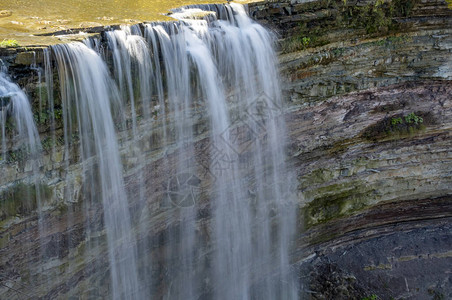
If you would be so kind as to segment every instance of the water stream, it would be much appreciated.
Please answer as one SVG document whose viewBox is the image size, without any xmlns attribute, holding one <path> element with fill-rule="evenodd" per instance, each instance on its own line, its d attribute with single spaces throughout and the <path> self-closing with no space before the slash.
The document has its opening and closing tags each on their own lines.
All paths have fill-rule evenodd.
<svg viewBox="0 0 452 300">
<path fill-rule="evenodd" d="M 242 5 L 197 5 L 175 10 L 173 17 L 180 21 L 171 23 L 152 23 L 106 32 L 102 39 L 53 46 L 45 52 L 45 74 L 47 90 L 59 84 L 62 109 L 66 173 L 65 203 L 83 201 L 86 212 L 86 239 L 90 250 L 102 245 L 92 242 L 98 234 L 95 224 L 89 217 L 93 207 L 101 203 L 103 214 L 103 228 L 107 243 L 109 284 L 105 288 L 113 299 L 297 299 L 297 284 L 289 262 L 290 243 L 295 227 L 295 211 L 291 192 L 293 175 L 285 164 L 285 136 L 284 113 L 272 36 L 268 31 L 248 18 Z M 81 186 L 69 171 L 74 160 L 78 160 L 83 168 Z M 29 145 L 39 145 L 37 131 L 28 125 Z M 54 83 L 51 77 L 52 67 L 58 70 L 58 83 Z M 47 103 L 55 103 L 55 95 L 49 92 Z M 85 257 L 86 264 L 94 263 L 91 257 Z M 153 231 L 161 235 L 157 240 L 153 235 Z M 0 83 L 7 82 L 3 74 Z"/>
</svg>

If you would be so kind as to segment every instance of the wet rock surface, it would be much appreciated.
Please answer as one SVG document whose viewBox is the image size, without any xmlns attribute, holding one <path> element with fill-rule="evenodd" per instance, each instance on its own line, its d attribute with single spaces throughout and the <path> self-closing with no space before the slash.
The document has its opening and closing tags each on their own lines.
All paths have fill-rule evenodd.
<svg viewBox="0 0 452 300">
<path fill-rule="evenodd" d="M 450 30 L 451 11 L 446 11 L 444 1 L 421 1 L 414 8 L 414 14 L 403 21 L 411 26 L 387 35 L 381 33 L 370 35 L 356 28 L 353 34 L 334 25 L 331 34 L 324 33 L 326 44 L 309 47 L 301 52 L 284 54 L 280 57 L 289 109 L 288 122 L 292 153 L 299 176 L 299 199 L 302 204 L 300 209 L 298 250 L 294 251 L 294 261 L 298 262 L 302 287 L 301 299 L 359 299 L 375 297 L 382 299 L 448 299 L 452 295 L 450 274 L 452 237 L 450 232 L 451 158 L 449 148 L 452 143 L 450 134 L 451 64 Z M 323 27 L 327 19 L 319 10 L 324 3 L 315 0 L 311 5 L 281 3 L 264 3 L 262 14 L 256 13 L 256 18 L 269 21 L 282 36 L 290 36 L 299 31 L 294 20 L 294 12 L 290 18 L 279 12 L 298 5 L 304 17 L 310 16 L 312 26 Z M 411 115 L 422 117 L 422 124 L 406 123 Z"/>
<path fill-rule="evenodd" d="M 348 234 L 348 242 L 325 244 L 317 248 L 315 255 L 301 265 L 301 273 L 307 275 L 309 279 L 305 283 L 305 295 L 310 293 L 314 299 L 360 299 L 365 296 L 376 295 L 382 299 L 448 299 L 452 296 L 450 288 L 450 265 L 452 258 L 450 247 L 451 240 L 450 233 L 450 217 L 433 221 L 420 221 L 376 227 L 371 230 L 362 230 L 354 232 Z"/>
<path fill-rule="evenodd" d="M 305 298 L 320 299 L 361 299 L 366 296 L 377 295 L 383 299 L 446 299 L 451 295 L 449 268 L 451 261 L 450 253 L 452 238 L 450 232 L 451 210 L 451 158 L 449 149 L 452 142 L 450 134 L 450 104 L 452 85 L 448 82 L 424 81 L 397 85 L 333 98 L 311 107 L 307 107 L 289 115 L 288 122 L 290 130 L 299 178 L 299 196 L 302 206 L 300 210 L 298 250 L 294 254 L 294 260 L 300 263 Z M 411 113 L 427 115 L 421 129 L 413 124 L 411 131 L 391 124 L 391 120 Z M 373 136 L 366 136 L 366 128 L 372 128 Z M 385 127 L 374 126 L 383 123 Z"/>
<path fill-rule="evenodd" d="M 328 27 L 328 32 L 318 32 L 322 44 L 315 42 L 303 51 L 281 54 L 280 59 L 286 100 L 290 163 L 296 168 L 298 176 L 299 227 L 291 259 L 299 272 L 302 299 L 360 299 L 374 295 L 384 299 L 445 299 L 452 298 L 450 271 L 451 254 L 452 136 L 452 77 L 451 73 L 452 51 L 451 10 L 447 9 L 445 0 L 418 1 L 411 16 L 396 21 L 408 25 L 395 31 L 367 34 L 363 28 L 344 28 L 335 23 Z M 101 298 L 103 292 L 90 286 L 97 282 L 108 281 L 105 234 L 102 230 L 102 211 L 91 211 L 87 214 L 94 220 L 92 231 L 98 233 L 94 241 L 85 241 L 83 201 L 78 195 L 81 189 L 90 189 L 81 184 L 82 166 L 73 164 L 78 154 L 74 152 L 70 170 L 71 188 L 66 188 L 67 183 L 58 179 L 64 177 L 62 144 L 56 141 L 56 152 L 48 146 L 43 161 L 51 197 L 45 200 L 48 224 L 38 224 L 35 211 L 18 206 L 0 220 L 0 254 L 2 258 L 0 294 L 12 298 L 50 298 L 82 295 L 88 298 Z M 147 185 L 153 187 L 154 198 L 144 208 L 132 202 L 130 208 L 134 218 L 146 224 L 153 242 L 149 247 L 154 260 L 163 259 L 165 250 L 165 231 L 178 230 L 179 224 L 173 203 L 161 201 L 173 174 L 166 172 L 181 149 L 162 150 L 168 146 L 158 142 L 163 133 L 163 123 L 159 118 L 156 124 L 139 124 L 139 129 L 148 135 L 142 146 L 148 162 L 143 174 Z M 271 26 L 286 38 L 299 34 L 299 23 L 306 23 L 312 29 L 332 21 L 339 13 L 329 6 L 333 1 L 267 1 L 249 5 L 250 14 L 259 21 Z M 1 58 L 10 66 L 11 75 L 29 93 L 35 110 L 38 106 L 38 88 L 36 71 L 30 69 L 30 63 L 43 63 L 38 48 L 35 54 L 19 49 L 0 49 Z M 30 175 L 24 163 L 13 161 L 3 167 L 0 177 L 3 191 L 10 191 L 10 185 L 22 182 Z M 206 250 L 210 213 L 207 193 L 200 193 L 199 198 L 200 213 L 197 240 L 202 250 Z M 139 193 L 137 186 L 139 180 L 134 172 L 137 162 L 131 159 L 123 162 L 128 172 L 125 179 L 131 200 Z M 205 155 L 205 111 L 200 109 L 196 125 L 199 129 L 195 147 L 199 156 Z M 131 151 L 127 127 L 121 134 L 121 150 L 123 154 Z M 43 140 L 50 137 L 48 119 L 38 124 Z M 100 259 L 68 265 L 68 260 L 89 255 Z M 36 244 L 39 226 L 43 226 L 45 238 L 42 246 Z M 156 268 L 152 276 L 167 281 L 165 270 Z M 46 281 L 60 279 L 50 291 L 45 288 Z M 46 261 L 36 261 L 41 247 L 45 253 Z M 202 177 L 204 191 L 209 189 L 210 180 Z M 169 163 L 164 167 L 160 162 L 165 154 Z M 55 252 L 55 245 L 64 246 L 65 251 Z M 363 6 L 373 1 L 359 1 Z"/>
<path fill-rule="evenodd" d="M 451 64 L 452 60 L 450 23 L 452 10 L 447 9 L 445 1 L 415 1 L 409 16 L 391 19 L 395 29 L 369 33 L 363 24 L 351 30 L 338 17 L 343 16 L 342 7 L 333 1 L 279 1 L 250 4 L 250 14 L 271 27 L 283 38 L 282 47 L 295 36 L 299 44 L 304 36 L 312 44 L 298 47 L 303 51 L 284 54 L 280 56 L 288 109 L 288 122 L 292 154 L 299 176 L 299 198 L 301 203 L 298 246 L 293 259 L 298 262 L 302 287 L 301 299 L 359 299 L 375 297 L 382 299 L 448 299 L 452 295 L 450 274 L 452 238 L 450 232 L 451 158 L 449 149 L 452 142 L 450 134 Z M 422 124 L 406 123 L 408 115 L 422 117 Z M 373 1 L 366 1 L 358 4 L 364 7 Z"/>
<path fill-rule="evenodd" d="M 380 235 L 374 233 L 382 228 L 352 234 L 355 240 L 350 244 L 341 244 L 334 247 L 326 245 L 311 259 L 301 265 L 301 274 L 309 278 L 309 283 L 305 283 L 304 295 L 310 295 L 312 299 L 361 299 L 367 296 L 375 295 L 382 299 L 449 299 L 452 295 L 450 288 L 451 281 L 450 274 L 450 266 L 452 259 L 452 254 L 450 250 L 451 239 L 450 234 L 451 227 L 450 218 L 439 221 L 431 222 L 416 222 L 417 228 L 411 224 L 397 225 L 392 225 L 391 232 L 387 232 Z M 360 238 L 369 233 L 370 237 Z"/>
</svg>

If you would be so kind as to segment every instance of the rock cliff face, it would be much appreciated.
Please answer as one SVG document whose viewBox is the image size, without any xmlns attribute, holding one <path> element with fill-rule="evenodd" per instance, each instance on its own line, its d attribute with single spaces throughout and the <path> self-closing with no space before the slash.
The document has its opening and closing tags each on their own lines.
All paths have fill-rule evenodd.
<svg viewBox="0 0 452 300">
<path fill-rule="evenodd" d="M 279 1 L 255 2 L 248 5 L 250 16 L 275 30 L 280 40 L 280 65 L 284 90 L 289 138 L 289 162 L 297 169 L 299 206 L 297 235 L 293 245 L 292 260 L 300 275 L 300 298 L 305 299 L 360 299 L 376 295 L 383 299 L 452 299 L 450 269 L 451 262 L 452 172 L 452 12 L 442 0 L 394 1 Z M 32 169 L 20 159 L 20 151 L 12 150 L 16 158 L 3 166 L 0 176 L 1 200 L 9 205 L 0 212 L 1 295 L 10 298 L 30 297 L 29 290 L 38 298 L 67 297 L 78 295 L 94 298 L 103 296 L 103 291 L 92 289 L 91 285 L 108 280 L 106 249 L 101 212 L 94 205 L 88 213 L 93 221 L 93 231 L 98 230 L 97 247 L 89 248 L 84 240 L 84 212 L 80 197 L 82 165 L 73 164 L 70 169 L 71 187 L 57 178 L 65 178 L 63 145 L 50 134 L 50 122 L 39 108 L 39 95 L 45 92 L 45 87 L 38 83 L 38 76 L 29 66 L 33 63 L 42 63 L 42 52 L 37 49 L 34 54 L 28 50 L 18 53 L 4 49 L 1 54 L 12 75 L 33 100 L 33 105 L 46 153 L 42 165 L 46 172 L 44 199 L 47 224 L 38 224 L 35 202 L 25 206 L 17 199 L 32 198 L 36 191 L 26 182 Z M 170 209 L 149 217 L 149 235 L 154 236 L 153 259 L 160 260 L 165 244 L 162 232 L 177 229 L 178 221 L 167 222 Z M 142 145 L 148 162 L 144 177 L 149 180 L 150 170 L 157 170 L 155 200 L 164 192 L 161 187 L 167 176 L 159 163 L 166 145 L 150 142 Z M 137 193 L 134 171 L 137 161 L 122 161 L 128 171 L 126 182 L 130 195 Z M 206 126 L 200 110 L 197 148 L 202 149 Z M 89 265 L 76 258 L 82 254 L 98 258 Z M 147 131 L 148 140 L 158 140 L 159 128 Z M 125 129 L 122 139 L 122 153 L 130 151 Z M 157 210 L 166 205 L 149 199 L 149 210 Z M 207 225 L 210 216 L 207 210 L 200 218 Z M 56 133 L 61 135 L 61 120 L 56 120 Z M 164 271 L 155 269 L 154 276 L 164 278 Z M 132 204 L 137 217 L 143 208 Z M 50 288 L 46 285 L 57 278 L 58 282 Z M 39 234 L 43 236 L 41 245 L 37 244 Z M 73 203 L 64 200 L 69 193 Z M 142 128 L 150 128 L 151 124 L 141 124 Z M 203 197 L 202 206 L 209 206 Z"/>
<path fill-rule="evenodd" d="M 378 4 L 374 1 L 328 1 L 272 1 L 250 4 L 250 15 L 273 28 L 281 39 L 281 67 L 289 112 L 287 116 L 291 143 L 291 154 L 299 176 L 300 224 L 298 248 L 293 257 L 300 267 L 300 278 L 304 278 L 303 297 L 318 299 L 359 299 L 376 295 L 383 299 L 446 299 L 451 297 L 451 279 L 447 267 L 451 262 L 451 238 L 450 231 L 452 182 L 450 144 L 451 115 L 452 12 L 445 1 L 386 1 Z"/>
<path fill-rule="evenodd" d="M 385 298 L 428 298 L 428 291 L 433 290 L 445 295 L 450 294 L 448 270 L 441 268 L 450 263 L 450 237 L 449 231 L 451 205 L 450 188 L 452 184 L 450 170 L 450 106 L 451 85 L 440 82 L 422 80 L 332 98 L 308 108 L 301 109 L 290 116 L 291 132 L 296 143 L 296 163 L 300 178 L 300 200 L 305 203 L 300 212 L 301 227 L 308 228 L 300 237 L 301 245 L 310 244 L 309 250 L 299 247 L 301 257 L 315 253 L 308 262 L 321 260 L 320 267 L 327 262 L 340 265 L 339 270 L 355 278 L 364 290 Z M 336 290 L 325 297 L 348 297 L 348 292 Z M 418 124 L 407 122 L 410 114 L 420 116 L 423 122 Z M 315 286 L 314 291 L 324 293 L 325 286 Z"/>
</svg>

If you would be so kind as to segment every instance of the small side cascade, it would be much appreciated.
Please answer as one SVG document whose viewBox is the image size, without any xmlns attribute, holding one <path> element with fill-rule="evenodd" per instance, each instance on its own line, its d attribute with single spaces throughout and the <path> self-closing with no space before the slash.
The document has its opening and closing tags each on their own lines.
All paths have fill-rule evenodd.
<svg viewBox="0 0 452 300">
<path fill-rule="evenodd" d="M 7 148 L 6 144 L 7 142 L 6 127 L 7 115 L 12 116 L 12 123 L 10 125 L 13 132 L 13 141 L 14 145 L 9 147 L 19 151 L 28 158 L 32 165 L 32 170 L 37 171 L 38 165 L 38 161 L 41 149 L 40 139 L 28 98 L 20 88 L 8 78 L 6 74 L 2 71 L 0 74 L 0 109 L 2 140 L 2 160 L 7 160 Z"/>
<path fill-rule="evenodd" d="M 2 150 L 1 155 L 0 166 L 10 163 L 15 163 L 19 156 L 24 165 L 16 164 L 16 168 L 21 168 L 27 175 L 26 181 L 17 189 L 21 191 L 21 198 L 15 201 L 21 201 L 20 205 L 12 203 L 17 207 L 21 207 L 21 210 L 37 210 L 38 230 L 41 234 L 43 230 L 42 220 L 44 203 L 42 198 L 41 179 L 43 175 L 40 170 L 42 149 L 40 137 L 37 129 L 28 97 L 6 74 L 6 70 L 0 70 L 0 110 L 1 144 Z M 26 242 L 21 248 L 23 257 L 27 260 L 31 259 L 33 247 Z M 1 205 L 6 205 L 6 209 L 2 209 L 1 217 L 3 218 L 5 212 L 11 210 L 7 207 L 12 204 L 5 201 L 5 196 L 4 191 L 0 190 L 0 195 Z M 41 246 L 41 241 L 38 239 L 37 247 L 38 251 L 42 251 Z M 12 212 L 16 213 L 18 208 L 14 208 Z"/>
<path fill-rule="evenodd" d="M 72 136 L 71 125 L 68 118 L 75 110 L 75 120 L 72 120 L 78 131 L 81 160 L 90 175 L 87 179 L 92 180 L 98 180 L 100 187 L 100 195 L 103 205 L 103 212 L 108 245 L 112 295 L 114 299 L 130 299 L 141 298 L 137 271 L 136 244 L 133 234 L 128 206 L 127 196 L 125 192 L 117 139 L 110 106 L 120 97 L 115 85 L 108 73 L 107 67 L 98 54 L 80 42 L 53 46 L 52 49 L 55 54 L 59 76 L 63 107 L 63 115 L 66 121 L 64 126 L 65 140 Z M 98 194 L 88 195 L 84 194 L 85 200 L 88 204 L 97 202 Z"/>
</svg>

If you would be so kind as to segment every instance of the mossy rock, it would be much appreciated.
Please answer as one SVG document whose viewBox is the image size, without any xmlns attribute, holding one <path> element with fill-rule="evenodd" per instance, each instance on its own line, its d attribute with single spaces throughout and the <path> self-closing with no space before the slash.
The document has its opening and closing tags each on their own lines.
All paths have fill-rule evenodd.
<svg viewBox="0 0 452 300">
<path fill-rule="evenodd" d="M 320 224 L 338 218 L 349 215 L 366 207 L 375 196 L 375 191 L 372 189 L 364 185 L 359 180 L 345 183 L 334 184 L 319 188 L 305 193 L 305 198 L 313 198 L 313 200 L 303 207 L 301 212 L 305 228 L 307 229 L 315 225 Z"/>
<path fill-rule="evenodd" d="M 369 126 L 362 131 L 361 135 L 365 140 L 376 141 L 408 137 L 425 129 L 427 126 L 436 124 L 436 120 L 434 116 L 431 112 L 425 112 L 420 111 L 407 114 L 397 114 L 386 117 L 376 123 Z M 388 107 L 388 109 L 392 109 L 392 107 Z"/>
<path fill-rule="evenodd" d="M 28 215 L 37 209 L 38 203 L 38 195 L 42 202 L 47 202 L 52 196 L 53 192 L 51 188 L 46 185 L 39 184 L 37 189 L 35 185 L 22 183 L 18 183 L 0 194 L 0 222 L 11 217 Z"/>
<path fill-rule="evenodd" d="M 334 174 L 331 170 L 320 168 L 321 169 L 317 169 L 310 173 L 302 177 L 300 181 L 302 182 L 300 188 L 303 189 L 309 188 L 310 186 L 325 183 L 335 178 Z"/>
<path fill-rule="evenodd" d="M 307 48 L 322 46 L 338 40 L 330 34 L 333 32 L 338 33 L 334 36 L 341 36 L 342 31 L 352 29 L 357 34 L 372 37 L 384 36 L 391 33 L 408 30 L 407 25 L 399 21 L 400 18 L 406 18 L 411 16 L 416 5 L 419 0 L 404 0 L 382 1 L 381 0 L 371 1 L 364 5 L 360 5 L 355 1 L 318 1 L 296 5 L 296 13 L 303 15 L 303 13 L 310 14 L 316 13 L 316 18 L 308 18 L 306 22 L 301 21 L 297 27 L 291 30 L 291 36 L 281 42 L 280 46 L 282 53 L 288 53 L 303 50 Z M 304 43 L 308 38 L 310 43 Z"/>
</svg>

